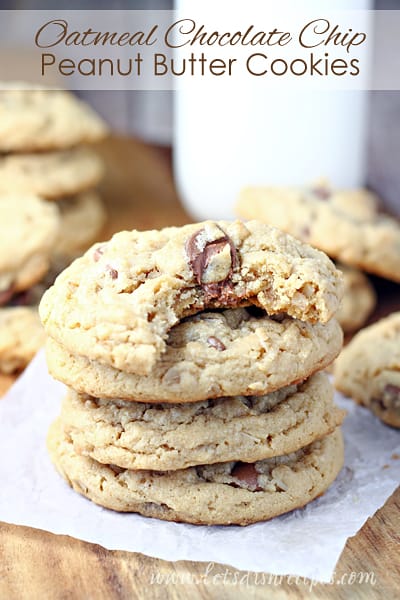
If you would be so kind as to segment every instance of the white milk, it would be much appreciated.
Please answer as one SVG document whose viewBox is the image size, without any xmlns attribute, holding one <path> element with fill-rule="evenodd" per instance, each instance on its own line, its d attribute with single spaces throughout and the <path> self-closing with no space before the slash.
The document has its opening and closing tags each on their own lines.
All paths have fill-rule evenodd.
<svg viewBox="0 0 400 600">
<path fill-rule="evenodd" d="M 255 91 L 245 86 L 235 89 L 228 86 L 215 87 L 192 85 L 187 80 L 175 94 L 175 116 L 174 167 L 177 184 L 184 204 L 193 217 L 197 219 L 233 217 L 233 205 L 241 188 L 247 185 L 302 185 L 322 177 L 328 178 L 336 187 L 356 187 L 364 184 L 366 177 L 366 153 L 367 93 L 358 91 L 273 89 L 266 92 Z M 371 8 L 368 0 L 337 0 L 330 2 L 307 0 L 304 5 L 322 8 Z M 187 0 L 177 0 L 178 18 L 191 16 L 191 3 Z M 246 23 L 246 11 L 242 10 L 242 21 Z M 297 1 L 291 3 L 298 9 L 301 3 Z M 221 10 L 221 1 L 213 4 Z M 232 10 L 236 1 L 230 0 Z"/>
</svg>

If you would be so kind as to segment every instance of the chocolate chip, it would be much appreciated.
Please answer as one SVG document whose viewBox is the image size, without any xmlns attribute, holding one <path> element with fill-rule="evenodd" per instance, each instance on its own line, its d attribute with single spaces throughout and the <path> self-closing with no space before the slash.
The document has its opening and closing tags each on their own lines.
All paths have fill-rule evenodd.
<svg viewBox="0 0 400 600">
<path fill-rule="evenodd" d="M 240 299 L 236 295 L 232 284 L 228 279 L 222 282 L 203 285 L 204 293 L 204 302 L 208 305 L 212 303 L 214 307 L 221 307 L 225 308 L 230 307 L 237 307 L 240 303 Z"/>
<path fill-rule="evenodd" d="M 249 316 L 250 317 L 258 319 L 265 318 L 266 314 L 266 312 L 261 308 L 255 305 L 250 305 L 245 309 Z M 277 318 L 284 318 L 284 316 L 280 317 L 280 315 L 270 315 L 272 316 L 268 318 L 274 319 Z"/>
<path fill-rule="evenodd" d="M 111 278 L 114 280 L 118 278 L 118 271 L 109 265 L 107 265 L 106 268 Z"/>
<path fill-rule="evenodd" d="M 123 472 L 124 470 L 124 469 L 118 466 L 113 464 L 109 464 L 108 467 L 117 475 Z"/>
<path fill-rule="evenodd" d="M 396 385 L 392 384 L 387 384 L 383 390 L 382 398 L 377 401 L 381 406 L 383 410 L 389 410 L 400 411 L 400 387 Z"/>
<path fill-rule="evenodd" d="M 13 297 L 9 303 L 9 305 L 14 307 L 21 306 L 30 306 L 34 304 L 32 300 L 32 296 L 33 296 L 32 290 L 27 290 L 14 295 Z"/>
<path fill-rule="evenodd" d="M 318 199 L 323 200 L 328 200 L 331 196 L 331 191 L 327 188 L 322 186 L 318 186 L 314 188 L 313 187 L 312 192 Z"/>
<path fill-rule="evenodd" d="M 392 384 L 387 384 L 384 388 L 382 393 L 382 397 L 378 398 L 371 398 L 371 407 L 374 412 L 385 412 L 389 410 L 394 410 L 396 411 L 400 410 L 400 387 L 396 385 Z"/>
<path fill-rule="evenodd" d="M 12 297 L 14 293 L 14 287 L 12 286 L 11 285 L 8 289 L 0 291 L 0 306 L 4 306 L 5 305 L 9 302 Z"/>
<path fill-rule="evenodd" d="M 100 246 L 96 248 L 93 255 L 93 258 L 95 262 L 98 262 L 104 252 L 104 246 Z"/>
<path fill-rule="evenodd" d="M 243 396 L 239 398 L 241 399 L 240 400 L 247 408 L 252 409 L 254 408 L 255 401 L 254 397 L 250 396 Z"/>
<path fill-rule="evenodd" d="M 258 484 L 258 474 L 255 468 L 254 464 L 249 463 L 237 462 L 231 472 L 231 476 L 236 479 L 243 482 L 248 486 L 256 491 L 262 490 L 261 489 Z"/>
<path fill-rule="evenodd" d="M 222 252 L 229 244 L 230 256 L 228 273 L 221 279 L 208 283 L 210 285 L 225 281 L 230 277 L 237 263 L 237 258 L 236 249 L 232 240 L 219 226 L 215 226 L 222 234 L 214 240 L 207 241 L 206 238 L 207 233 L 205 229 L 201 229 L 190 237 L 186 243 L 186 250 L 192 270 L 199 285 L 207 284 L 204 280 L 204 275 L 207 268 L 214 257 Z"/>
<path fill-rule="evenodd" d="M 395 402 L 399 400 L 400 400 L 400 386 L 395 385 L 391 384 L 387 384 L 383 390 L 384 398 L 388 398 L 391 402 Z"/>
<path fill-rule="evenodd" d="M 300 231 L 300 235 L 301 239 L 308 239 L 310 236 L 311 232 L 309 227 L 307 226 L 303 226 Z"/>
<path fill-rule="evenodd" d="M 219 351 L 223 351 L 226 350 L 226 347 L 221 340 L 214 336 L 210 336 L 209 338 L 208 336 L 207 343 L 212 347 L 213 347 Z"/>
</svg>

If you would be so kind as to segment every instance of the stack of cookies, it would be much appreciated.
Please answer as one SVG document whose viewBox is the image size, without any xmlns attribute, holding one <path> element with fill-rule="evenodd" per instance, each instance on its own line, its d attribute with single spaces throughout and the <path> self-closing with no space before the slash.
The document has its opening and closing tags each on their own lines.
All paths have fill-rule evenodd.
<svg viewBox="0 0 400 600">
<path fill-rule="evenodd" d="M 48 336 L 47 357 L 50 373 L 69 387 L 60 416 L 50 429 L 47 441 L 50 455 L 59 472 L 76 491 L 107 508 L 168 520 L 200 524 L 246 524 L 268 519 L 306 504 L 326 491 L 343 464 L 343 445 L 340 427 L 344 414 L 334 406 L 332 386 L 322 370 L 334 360 L 342 346 L 342 330 L 333 317 L 342 296 L 341 274 L 324 254 L 267 225 L 254 221 L 244 224 L 240 222 L 207 222 L 159 231 L 121 232 L 106 243 L 95 245 L 62 273 L 43 297 L 39 311 Z"/>
<path fill-rule="evenodd" d="M 83 144 L 101 139 L 107 133 L 104 123 L 89 107 L 67 92 L 37 88 L 19 84 L 0 85 L 0 253 L 0 372 L 10 372 L 24 368 L 43 342 L 43 334 L 37 314 L 37 304 L 43 292 L 54 280 L 55 274 L 96 239 L 105 221 L 105 212 L 99 196 L 94 190 L 102 175 L 103 167 L 98 155 Z"/>
<path fill-rule="evenodd" d="M 364 325 L 376 305 L 376 293 L 363 271 L 400 282 L 400 273 L 398 266 L 400 251 L 400 226 L 396 220 L 379 212 L 379 202 L 375 195 L 365 190 L 355 190 L 347 191 L 331 189 L 327 184 L 323 182 L 309 188 L 248 187 L 242 191 L 236 208 L 239 216 L 251 219 L 255 218 L 275 226 L 325 252 L 331 257 L 338 261 L 338 267 L 343 271 L 345 287 L 343 302 L 337 315 L 338 319 L 346 333 L 355 331 Z"/>
<path fill-rule="evenodd" d="M 103 164 L 96 152 L 85 145 L 102 140 L 108 131 L 101 118 L 87 105 L 68 92 L 15 83 L 0 85 L 0 190 L 0 194 L 21 194 L 36 195 L 46 200 L 55 202 L 60 214 L 61 227 L 54 251 L 69 255 L 79 253 L 95 240 L 104 223 L 105 215 L 101 200 L 95 189 L 103 174 Z"/>
</svg>

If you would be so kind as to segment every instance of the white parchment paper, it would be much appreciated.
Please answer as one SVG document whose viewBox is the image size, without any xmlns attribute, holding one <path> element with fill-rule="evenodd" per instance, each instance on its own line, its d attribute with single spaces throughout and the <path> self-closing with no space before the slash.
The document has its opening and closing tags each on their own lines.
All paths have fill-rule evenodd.
<svg viewBox="0 0 400 600">
<path fill-rule="evenodd" d="M 48 377 L 44 356 L 41 352 L 0 403 L 1 490 L 0 499 L 0 521 L 34 527 L 58 534 L 65 534 L 112 549 L 133 551 L 168 560 L 189 560 L 224 563 L 240 569 L 308 577 L 321 581 L 329 581 L 348 537 L 353 536 L 394 491 L 400 480 L 400 433 L 383 425 L 367 411 L 338 395 L 337 403 L 349 411 L 344 427 L 346 450 L 345 466 L 336 482 L 325 495 L 305 508 L 267 522 L 244 527 L 207 527 L 163 522 L 133 514 L 119 514 L 99 507 L 72 491 L 55 471 L 46 453 L 45 439 L 48 426 L 59 412 L 64 386 Z"/>
</svg>

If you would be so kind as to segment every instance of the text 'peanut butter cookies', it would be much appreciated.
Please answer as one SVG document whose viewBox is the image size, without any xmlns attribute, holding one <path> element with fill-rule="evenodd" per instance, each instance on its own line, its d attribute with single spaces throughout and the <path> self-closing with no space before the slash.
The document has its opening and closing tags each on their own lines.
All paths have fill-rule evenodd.
<svg viewBox="0 0 400 600">
<path fill-rule="evenodd" d="M 194 467 L 182 470 L 164 472 L 127 470 L 111 465 L 103 465 L 90 458 L 77 454 L 71 439 L 64 431 L 60 422 L 56 421 L 49 430 L 48 447 L 52 459 L 59 472 L 76 491 L 100 505 L 117 511 L 132 512 L 165 520 L 209 525 L 235 524 L 244 525 L 268 519 L 303 506 L 323 493 L 338 475 L 343 463 L 343 440 L 339 430 L 294 453 L 253 463 L 232 462 Z"/>
<path fill-rule="evenodd" d="M 22 370 L 30 361 L 38 351 L 44 344 L 45 338 L 45 334 L 35 307 L 10 307 L 8 308 L 0 308 L 0 372 L 7 374 Z"/>
<path fill-rule="evenodd" d="M 0 85 L 0 152 L 28 152 L 42 150 L 62 149 L 69 148 L 78 144 L 97 141 L 103 138 L 107 132 L 107 127 L 101 118 L 86 104 L 68 92 L 60 90 L 53 90 L 21 83 L 16 82 Z"/>
<path fill-rule="evenodd" d="M 35 283 L 45 274 L 49 267 L 50 255 L 54 247 L 60 224 L 60 220 L 57 208 L 51 204 L 33 195 L 6 194 L 8 195 L 0 195 L 0 305 L 5 304 L 14 293 L 26 289 Z"/>
<path fill-rule="evenodd" d="M 400 312 L 397 312 L 358 333 L 341 353 L 334 366 L 335 385 L 341 391 L 367 407 L 384 422 L 389 425 L 400 428 Z"/>
<path fill-rule="evenodd" d="M 36 194 L 47 199 L 54 199 L 79 193 L 84 191 L 98 184 L 102 176 L 103 170 L 102 162 L 95 152 L 87 148 L 81 147 L 63 151 L 31 154 L 8 154 L 0 156 L 0 193 L 12 192 Z"/>
<path fill-rule="evenodd" d="M 325 252 L 330 256 L 347 264 L 392 280 L 400 282 L 400 271 L 398 267 L 400 260 L 400 225 L 396 220 L 378 213 L 376 197 L 366 191 L 332 191 L 326 186 L 301 189 L 291 188 L 250 187 L 243 190 L 236 208 L 239 216 L 251 219 L 255 218 L 275 226 Z"/>
<path fill-rule="evenodd" d="M 229 308 L 252 304 L 260 306 L 270 314 L 285 313 L 306 322 L 327 322 L 337 310 L 342 294 L 341 275 L 325 255 L 273 228 L 255 221 L 245 224 L 237 222 L 207 222 L 156 231 L 118 233 L 108 243 L 94 247 L 77 260 L 58 277 L 54 286 L 45 294 L 40 307 L 40 313 L 47 333 L 70 351 L 130 373 L 148 374 L 166 349 L 168 331 L 184 317 L 211 308 Z"/>
<path fill-rule="evenodd" d="M 138 375 L 121 371 L 110 366 L 72 353 L 51 338 L 47 340 L 47 361 L 50 374 L 78 391 L 95 396 L 149 402 L 191 402 L 224 396 L 239 395 L 259 395 L 305 379 L 312 373 L 329 365 L 340 352 L 342 345 L 342 330 L 334 318 L 326 324 L 313 324 L 301 322 L 290 317 L 272 318 L 259 310 L 241 308 L 215 312 L 205 312 L 186 319 L 171 329 L 167 341 L 166 349 L 148 375 Z"/>
<path fill-rule="evenodd" d="M 144 404 L 116 400 L 110 401 L 79 394 L 70 389 L 63 405 L 61 419 L 65 431 L 71 438 L 77 452 L 104 464 L 113 464 L 126 469 L 177 470 L 195 465 L 240 460 L 248 463 L 293 452 L 332 432 L 343 421 L 344 413 L 333 405 L 333 388 L 325 374 L 317 373 L 301 385 L 287 387 L 263 396 L 238 396 L 187 404 Z"/>
</svg>

